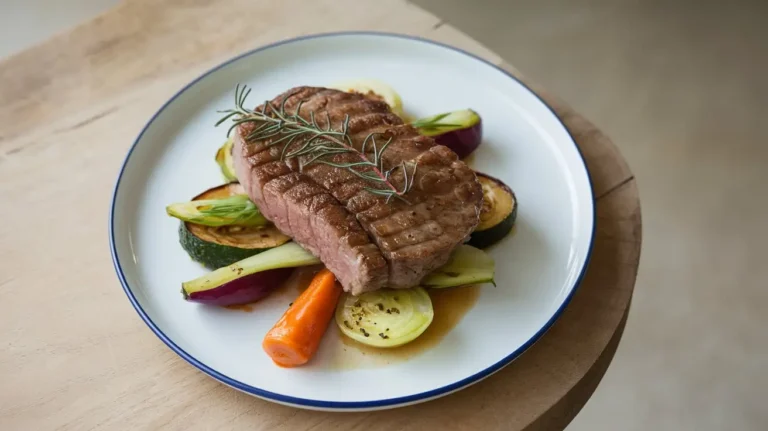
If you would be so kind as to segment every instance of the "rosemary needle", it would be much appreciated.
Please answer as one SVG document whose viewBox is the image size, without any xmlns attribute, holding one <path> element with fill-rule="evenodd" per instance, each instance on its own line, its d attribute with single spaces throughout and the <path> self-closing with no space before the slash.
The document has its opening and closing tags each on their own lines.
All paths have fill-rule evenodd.
<svg viewBox="0 0 768 431">
<path fill-rule="evenodd" d="M 314 111 L 310 111 L 308 119 L 299 114 L 304 100 L 298 101 L 294 115 L 286 112 L 286 100 L 294 94 L 286 95 L 277 108 L 267 100 L 260 109 L 249 109 L 244 106 L 251 91 L 247 86 L 238 84 L 235 90 L 235 108 L 218 112 L 226 114 L 216 123 L 216 127 L 228 120 L 233 119 L 227 135 L 237 126 L 247 123 L 252 123 L 257 127 L 245 138 L 249 142 L 263 141 L 269 146 L 282 145 L 281 160 L 302 157 L 300 169 L 314 163 L 320 163 L 346 170 L 371 183 L 371 187 L 364 187 L 370 193 L 385 197 L 387 202 L 394 197 L 409 203 L 403 196 L 413 188 L 416 171 L 416 164 L 409 173 L 405 161 L 386 170 L 382 155 L 392 141 L 391 137 L 381 145 L 375 141 L 378 133 L 372 133 L 366 136 L 362 143 L 360 150 L 356 149 L 348 133 L 350 118 L 347 114 L 338 130 L 332 127 L 329 113 L 325 111 L 326 127 L 322 128 L 318 123 Z M 355 154 L 361 161 L 355 162 L 335 162 L 331 160 L 333 156 L 347 153 Z M 401 170 L 403 174 L 403 185 L 398 189 L 389 179 L 396 170 Z M 367 155 L 369 150 L 373 159 Z M 298 138 L 298 144 L 293 147 Z"/>
</svg>

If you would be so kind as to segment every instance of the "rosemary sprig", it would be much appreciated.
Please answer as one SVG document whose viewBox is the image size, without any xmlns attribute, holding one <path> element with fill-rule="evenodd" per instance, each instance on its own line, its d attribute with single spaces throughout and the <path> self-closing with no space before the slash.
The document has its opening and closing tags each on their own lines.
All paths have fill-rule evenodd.
<svg viewBox="0 0 768 431">
<path fill-rule="evenodd" d="M 246 138 L 247 142 L 264 141 L 269 146 L 282 145 L 281 160 L 304 156 L 299 165 L 300 170 L 313 163 L 319 163 L 347 170 L 365 180 L 372 182 L 375 187 L 366 187 L 365 190 L 373 194 L 387 197 L 387 202 L 394 197 L 408 203 L 404 196 L 413 187 L 417 166 L 414 164 L 410 173 L 405 162 L 386 169 L 382 155 L 392 140 L 391 136 L 384 144 L 377 143 L 376 138 L 379 133 L 371 133 L 363 140 L 360 150 L 356 149 L 348 133 L 350 117 L 346 115 L 340 127 L 334 129 L 328 112 L 325 113 L 325 127 L 319 126 L 313 110 L 309 114 L 309 118 L 304 118 L 299 114 L 303 101 L 299 101 L 293 114 L 287 114 L 285 107 L 286 101 L 291 95 L 284 96 L 278 108 L 266 100 L 259 111 L 245 108 L 245 102 L 251 91 L 247 86 L 238 84 L 235 91 L 235 108 L 217 112 L 225 114 L 215 125 L 218 126 L 227 120 L 233 119 L 227 135 L 237 126 L 246 123 L 253 123 L 256 127 Z M 337 154 L 354 153 L 360 161 L 339 163 L 328 160 Z M 391 181 L 391 177 L 399 168 L 403 173 L 403 185 L 398 189 Z M 291 148 L 298 138 L 305 138 L 296 148 Z"/>
</svg>

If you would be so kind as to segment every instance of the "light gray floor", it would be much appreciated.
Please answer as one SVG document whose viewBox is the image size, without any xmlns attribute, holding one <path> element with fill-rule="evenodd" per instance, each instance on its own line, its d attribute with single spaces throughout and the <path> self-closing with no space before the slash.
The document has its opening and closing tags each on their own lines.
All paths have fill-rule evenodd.
<svg viewBox="0 0 768 431">
<path fill-rule="evenodd" d="M 644 244 L 640 272 L 626 333 L 611 367 L 591 401 L 570 426 L 569 431 L 636 430 L 768 430 L 768 300 L 768 226 L 768 25 L 768 1 L 666 0 L 414 0 L 418 4 L 490 47 L 527 75 L 563 97 L 612 136 L 638 177 L 643 208 Z M 0 57 L 18 51 L 111 6 L 117 0 L 0 0 Z"/>
<path fill-rule="evenodd" d="M 768 1 L 555 0 L 505 1 L 418 0 L 414 1 L 492 49 L 524 73 L 563 97 L 613 137 L 637 175 L 641 196 L 645 236 L 640 271 L 625 336 L 601 386 L 568 430 L 768 430 L 768 215 Z"/>
</svg>

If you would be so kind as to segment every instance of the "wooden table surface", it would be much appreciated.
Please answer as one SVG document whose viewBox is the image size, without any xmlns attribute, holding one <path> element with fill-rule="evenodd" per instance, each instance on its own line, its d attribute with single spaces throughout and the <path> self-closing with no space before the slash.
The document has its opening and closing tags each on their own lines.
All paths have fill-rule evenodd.
<svg viewBox="0 0 768 431">
<path fill-rule="evenodd" d="M 563 103 L 537 89 L 556 110 L 574 136 L 586 158 L 597 200 L 597 232 L 591 264 L 583 283 L 563 315 L 540 341 L 511 365 L 481 383 L 439 400 L 391 411 L 343 414 L 306 411 L 272 404 L 225 387 L 184 362 L 157 339 L 132 309 L 115 276 L 108 251 L 107 218 L 112 188 L 125 153 L 149 117 L 178 89 L 212 66 L 239 53 L 273 41 L 310 33 L 346 30 L 382 30 L 422 36 L 469 50 L 516 73 L 497 56 L 434 16 L 401 0 L 374 1 L 340 0 L 299 1 L 237 0 L 214 2 L 199 0 L 133 0 L 45 43 L 0 62 L 0 198 L 3 219 L 0 228 L 0 430 L 164 429 L 348 430 L 465 429 L 543 430 L 562 429 L 587 401 L 610 363 L 622 332 L 636 276 L 641 240 L 640 208 L 634 177 L 609 139 Z"/>
</svg>

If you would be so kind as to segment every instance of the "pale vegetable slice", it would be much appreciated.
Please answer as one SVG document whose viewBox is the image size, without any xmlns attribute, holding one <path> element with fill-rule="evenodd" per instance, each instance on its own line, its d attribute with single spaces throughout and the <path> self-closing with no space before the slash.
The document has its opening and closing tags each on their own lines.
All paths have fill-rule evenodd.
<svg viewBox="0 0 768 431">
<path fill-rule="evenodd" d="M 421 134 L 433 137 L 438 144 L 446 146 L 452 150 L 462 159 L 466 158 L 481 145 L 483 133 L 482 120 L 476 112 L 470 109 L 463 109 L 417 120 L 411 123 Z"/>
<path fill-rule="evenodd" d="M 399 346 L 414 340 L 428 328 L 435 316 L 430 297 L 421 286 L 407 289 L 382 289 L 357 296 L 345 293 L 340 300 L 335 313 L 335 321 L 344 335 L 358 342 L 375 347 L 388 348 Z"/>
<path fill-rule="evenodd" d="M 234 166 L 234 162 L 232 154 L 233 144 L 232 138 L 228 138 L 222 146 L 217 151 L 215 158 L 226 181 L 230 182 L 237 181 L 237 178 Z"/>
<path fill-rule="evenodd" d="M 416 120 L 410 123 L 414 127 L 418 129 L 421 134 L 428 136 L 435 136 L 454 131 L 473 127 L 482 121 L 480 117 L 475 111 L 468 109 L 463 109 L 461 110 L 447 112 Z"/>
<path fill-rule="evenodd" d="M 205 199 L 173 204 L 166 207 L 167 214 L 183 221 L 209 226 L 264 226 L 270 222 L 262 215 L 254 203 L 249 199 L 248 195 L 241 194 L 219 199 Z"/>
<path fill-rule="evenodd" d="M 212 289 L 239 278 L 264 271 L 281 268 L 290 268 L 317 264 L 321 261 L 294 242 L 290 242 L 283 245 L 276 247 L 221 268 L 190 281 L 182 283 L 182 288 L 186 295 L 201 291 Z"/>
<path fill-rule="evenodd" d="M 192 259 L 211 269 L 216 269 L 236 262 L 264 251 L 287 243 L 292 239 L 284 234 L 271 224 L 252 226 L 242 226 L 234 224 L 219 226 L 209 226 L 188 221 L 180 223 L 179 232 L 180 244 Z M 238 183 L 229 183 L 208 190 L 193 198 L 192 202 L 224 199 L 244 194 L 244 188 Z"/>
<path fill-rule="evenodd" d="M 393 113 L 404 118 L 402 100 L 398 93 L 389 85 L 379 80 L 373 79 L 356 79 L 340 82 L 328 87 L 334 89 L 346 92 L 361 94 L 368 97 L 383 101 L 389 105 Z"/>
<path fill-rule="evenodd" d="M 225 306 L 247 304 L 255 302 L 267 296 L 283 284 L 293 272 L 293 268 L 280 268 L 259 272 L 235 279 L 226 283 L 203 290 L 198 290 L 190 292 L 186 291 L 187 285 L 182 284 L 182 294 L 186 301 L 219 306 Z"/>
<path fill-rule="evenodd" d="M 423 279 L 421 285 L 425 287 L 436 288 L 443 288 L 490 282 L 494 284 L 495 264 L 494 259 L 484 251 L 468 245 L 463 244 L 457 247 L 446 264 Z"/>
</svg>

